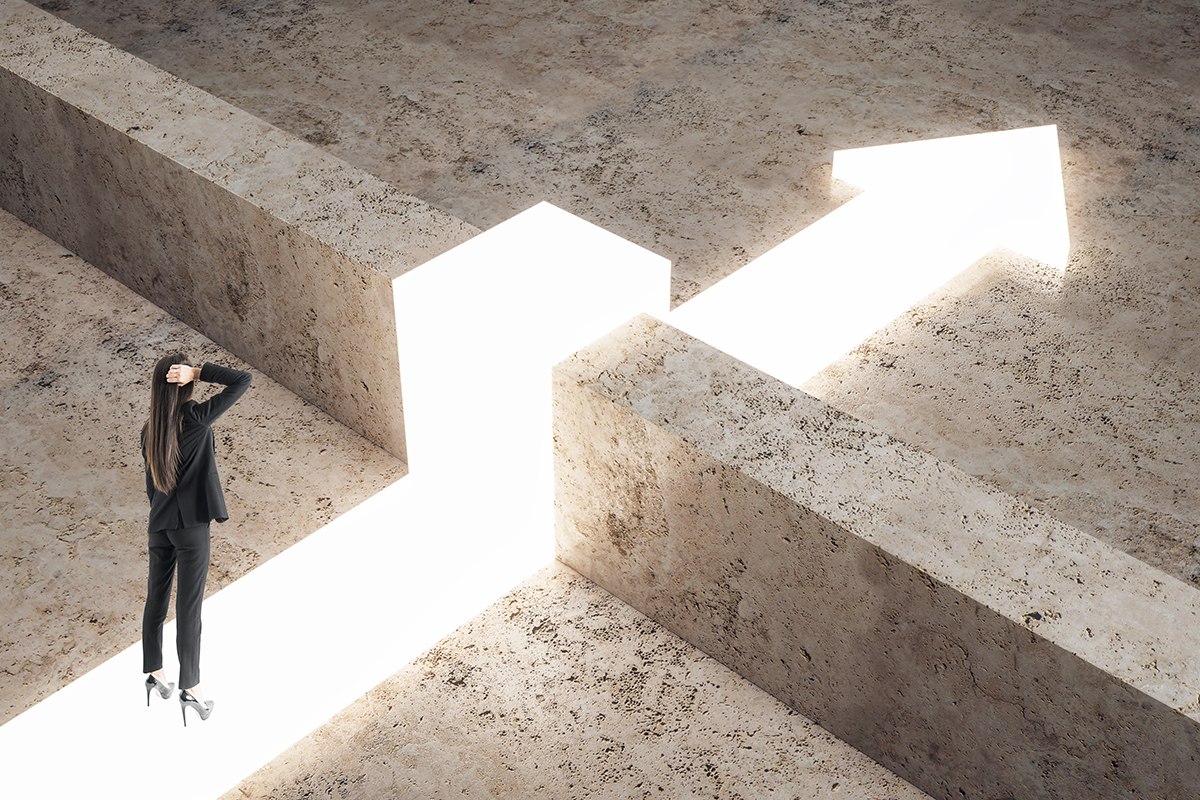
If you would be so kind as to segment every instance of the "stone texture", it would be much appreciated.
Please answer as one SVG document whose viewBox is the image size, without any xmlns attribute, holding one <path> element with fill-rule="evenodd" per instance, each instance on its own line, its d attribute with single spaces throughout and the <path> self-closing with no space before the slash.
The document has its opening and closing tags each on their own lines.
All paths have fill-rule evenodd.
<svg viewBox="0 0 1200 800">
<path fill-rule="evenodd" d="M 555 564 L 537 574 L 224 795 L 223 799 L 308 797 L 373 798 L 493 797 L 498 798 L 709 798 L 798 797 L 815 800 L 918 800 L 923 794 L 569 569 Z"/>
<path fill-rule="evenodd" d="M 746 0 L 690 6 L 657 1 L 402 3 L 288 0 L 270 5 L 223 0 L 38 0 L 48 10 L 474 224 L 486 227 L 544 199 L 673 259 L 673 299 L 681 302 L 825 214 L 853 191 L 829 182 L 829 164 L 836 149 L 1050 123 L 1059 127 L 1073 250 L 1065 284 L 1008 253 L 996 255 L 897 322 L 806 390 L 1174 575 L 1200 586 L 1199 393 L 1190 377 L 1200 372 L 1195 323 L 1200 314 L 1198 155 L 1200 136 L 1194 77 L 1200 73 L 1200 15 L 1194 3 L 1042 0 L 861 0 L 826 2 Z"/>
<path fill-rule="evenodd" d="M 1200 592 L 923 453 L 650 317 L 642 316 L 555 368 L 556 527 L 559 559 L 936 797 L 1074 798 L 1086 786 L 1090 797 L 1188 798 L 1200 782 L 1200 663 Z"/>
<path fill-rule="evenodd" d="M 476 230 L 457 220 L 27 4 L 14 0 L 0 5 L 0 106 L 6 109 L 0 140 L 0 207 L 6 208 L 348 425 L 403 459 L 404 444 L 391 279 L 471 236 Z"/>
<path fill-rule="evenodd" d="M 837 148 L 1043 123 L 1059 123 L 1074 249 L 1065 283 L 1033 265 L 1001 254 L 952 283 L 804 388 L 835 405 L 1197 586 L 1199 398 L 1195 385 L 1199 227 L 1196 175 L 1200 128 L 1195 99 L 1198 12 L 1187 2 L 904 0 L 741 2 L 686 6 L 668 2 L 360 3 L 143 0 L 38 0 L 44 8 L 448 211 L 484 227 L 544 198 L 675 259 L 675 302 L 692 295 L 834 207 L 849 191 L 827 183 L 829 156 Z M 351 247 L 363 223 L 333 203 L 307 221 L 343 229 Z M 88 76 L 84 70 L 58 75 L 60 87 Z M 274 197 L 285 203 L 289 184 L 278 185 Z"/>
<path fill-rule="evenodd" d="M 214 427 L 230 521 L 213 527 L 212 561 L 206 592 L 211 595 L 404 475 L 404 464 L 10 215 L 0 211 L 0 341 L 0 397 L 4 412 L 0 427 L 5 462 L 0 467 L 0 504 L 5 510 L 0 533 L 0 724 L 140 639 L 147 564 L 146 501 L 138 435 L 148 410 L 150 369 L 163 352 L 181 348 L 198 363 L 209 360 L 253 372 L 253 388 Z"/>
<path fill-rule="evenodd" d="M 1200 355 L 1193 332 L 1200 310 L 1183 282 L 1168 286 L 1157 309 L 1133 310 L 1139 278 L 1120 265 L 1103 290 L 1069 273 L 1066 282 L 1043 265 L 1007 254 L 994 254 L 923 301 L 802 386 L 805 391 L 924 450 L 1185 582 L 1200 589 L 1200 383 Z M 1009 347 L 1014 339 L 1026 344 L 1020 350 Z"/>
<path fill-rule="evenodd" d="M 554 203 L 677 261 L 676 297 L 687 298 L 837 205 L 828 187 L 828 160 L 833 149 L 1056 122 L 1071 131 L 1071 184 L 1076 192 L 1095 182 L 1121 184 L 1142 144 L 1184 151 L 1191 79 L 1197 70 L 1196 9 L 1184 1 L 1138 8 L 1120 0 L 1078 3 L 1017 0 L 996 8 L 965 0 L 820 2 L 750 0 L 685 7 L 667 0 L 560 3 L 537 0 L 440 4 L 295 0 L 269 4 L 167 0 L 39 0 L 40 5 L 171 72 L 329 150 L 474 224 L 487 227 L 542 199 Z"/>
</svg>

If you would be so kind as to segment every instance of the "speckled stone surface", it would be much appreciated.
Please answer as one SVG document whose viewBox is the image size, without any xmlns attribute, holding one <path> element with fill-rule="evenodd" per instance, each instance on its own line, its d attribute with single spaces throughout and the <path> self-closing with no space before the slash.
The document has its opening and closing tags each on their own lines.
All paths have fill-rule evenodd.
<svg viewBox="0 0 1200 800">
<path fill-rule="evenodd" d="M 0 3 L 0 106 L 6 109 L 0 129 L 0 205 L 272 376 L 293 391 L 403 459 L 405 453 L 391 279 L 472 236 L 476 230 L 305 143 L 24 2 Z"/>
<path fill-rule="evenodd" d="M 206 593 L 211 595 L 404 475 L 404 464 L 7 213 L 0 214 L 0 398 L 4 412 L 0 427 L 4 460 L 0 467 L 0 577 L 0 724 L 140 639 L 147 565 L 146 500 L 139 436 L 149 404 L 148 376 L 155 361 L 168 349 L 181 348 L 198 364 L 210 360 L 254 373 L 252 389 L 213 426 L 230 521 L 213 525 L 212 558 Z"/>
<path fill-rule="evenodd" d="M 804 390 L 923 449 L 1193 586 L 1200 589 L 1200 355 L 1195 334 L 1200 314 L 1192 275 L 1183 275 L 1147 296 L 1137 284 L 1147 279 L 1109 253 L 1111 273 L 1102 287 L 1068 273 L 1066 283 L 1043 265 L 1015 257 L 991 256 L 867 340 L 864 344 L 803 385 Z M 1179 263 L 1190 271 L 1195 258 L 1184 256 Z"/>
<path fill-rule="evenodd" d="M 1196 122 L 1189 82 L 1200 69 L 1195 6 L 1178 0 L 1138 8 L 1120 0 L 1079 3 L 1020 0 L 995 7 L 966 0 L 860 0 L 821 3 L 755 0 L 694 5 L 620 0 L 426 3 L 290 1 L 279 3 L 159 0 L 38 0 L 41 6 L 248 110 L 325 147 L 425 200 L 485 228 L 540 200 L 548 200 L 677 261 L 677 295 L 685 298 L 827 212 L 837 201 L 828 186 L 829 158 L 833 149 L 1055 122 L 1068 129 L 1068 170 L 1074 202 L 1120 191 L 1134 171 L 1168 168 L 1171 183 L 1186 180 L 1186 164 L 1160 164 L 1164 149 L 1186 154 Z"/>
<path fill-rule="evenodd" d="M 556 533 L 560 559 L 936 797 L 1028 798 L 1095 797 L 1188 798 L 1200 781 L 1200 592 L 948 465 L 655 319 L 642 315 L 555 369 Z"/>
<path fill-rule="evenodd" d="M 1200 317 L 1200 186 L 1196 179 L 1200 138 L 1195 76 L 1200 73 L 1200 13 L 1193 2 L 904 0 L 748 1 L 696 4 L 615 0 L 427 3 L 203 0 L 39 0 L 40 6 L 474 224 L 484 228 L 544 199 L 673 259 L 674 300 L 685 299 L 830 211 L 852 192 L 828 180 L 836 149 L 1052 123 L 1059 129 L 1073 251 L 1062 285 L 1017 257 L 992 258 L 806 387 L 807 391 L 1183 579 L 1200 586 L 1200 429 L 1200 352 L 1194 332 Z"/>
<path fill-rule="evenodd" d="M 673 296 L 682 301 L 836 206 L 851 190 L 827 182 L 834 149 L 1045 123 L 1059 124 L 1073 247 L 1066 282 L 1057 283 L 1035 265 L 1008 256 L 982 263 L 804 387 L 815 395 L 1195 585 L 1200 585 L 1197 393 L 1200 221 L 1195 174 L 1200 137 L 1195 91 L 1198 15 L 1193 3 L 1047 0 L 845 0 L 685 4 L 618 0 L 424 3 L 197 0 L 39 0 L 38 5 L 472 223 L 485 228 L 543 198 L 676 260 Z"/>
<path fill-rule="evenodd" d="M 571 570 L 555 564 L 544 569 L 223 796 L 223 800 L 308 797 L 355 798 L 683 798 L 802 798 L 814 800 L 918 800 L 923 794 Z"/>
</svg>

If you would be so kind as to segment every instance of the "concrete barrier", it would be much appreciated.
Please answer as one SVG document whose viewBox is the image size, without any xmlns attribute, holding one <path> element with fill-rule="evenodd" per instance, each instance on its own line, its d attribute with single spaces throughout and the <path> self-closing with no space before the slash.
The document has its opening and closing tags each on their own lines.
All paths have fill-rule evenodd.
<svg viewBox="0 0 1200 800">
<path fill-rule="evenodd" d="M 20 0 L 0 0 L 0 206 L 76 253 L 393 454 L 406 458 L 391 280 L 476 234 L 478 230 L 130 55 Z"/>
<path fill-rule="evenodd" d="M 1200 779 L 1200 592 L 923 453 L 650 317 L 641 316 L 557 366 L 554 373 L 557 557 L 925 791 L 939 798 L 1195 798 Z"/>
</svg>

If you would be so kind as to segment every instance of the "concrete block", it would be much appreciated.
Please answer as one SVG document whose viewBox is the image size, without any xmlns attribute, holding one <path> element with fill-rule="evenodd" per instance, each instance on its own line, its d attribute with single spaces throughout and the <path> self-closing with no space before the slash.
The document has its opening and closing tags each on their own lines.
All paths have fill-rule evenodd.
<svg viewBox="0 0 1200 800">
<path fill-rule="evenodd" d="M 118 49 L 19 0 L 0 1 L 0 205 L 392 453 L 405 457 L 392 279 L 473 236 L 478 230 Z"/>
<path fill-rule="evenodd" d="M 554 377 L 557 557 L 936 798 L 1194 798 L 1200 774 L 1200 594 L 1195 589 L 651 317 L 640 316 L 556 367 Z"/>
</svg>

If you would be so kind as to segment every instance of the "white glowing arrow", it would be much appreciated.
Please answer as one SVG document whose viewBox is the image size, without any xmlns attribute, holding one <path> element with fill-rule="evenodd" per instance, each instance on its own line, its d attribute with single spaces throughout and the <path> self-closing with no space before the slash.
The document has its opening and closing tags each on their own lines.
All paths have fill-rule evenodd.
<svg viewBox="0 0 1200 800">
<path fill-rule="evenodd" d="M 0 792 L 5 796 L 75 796 L 117 786 L 124 797 L 151 797 L 167 784 L 180 799 L 216 797 L 552 558 L 550 366 L 640 311 L 649 311 L 763 369 L 798 384 L 998 243 L 1061 265 L 1068 247 L 1055 133 L 1053 127 L 838 153 L 834 174 L 870 190 L 669 315 L 664 313 L 668 272 L 665 260 L 543 203 L 395 280 L 396 312 L 412 473 L 205 601 L 204 689 L 222 703 L 214 718 L 185 730 L 169 706 L 148 709 L 140 704 L 140 646 L 135 644 L 0 728 L 0 751 L 8 756 Z M 145 755 L 148 735 L 160 753 L 185 750 L 202 765 L 181 782 L 176 761 Z M 68 753 L 73 769 L 46 771 L 44 753 Z"/>
<path fill-rule="evenodd" d="M 1056 126 L 1041 127 L 841 151 L 834 155 L 833 177 L 866 188 L 866 192 L 676 309 L 666 319 L 669 323 L 790 384 L 798 386 L 995 247 L 1004 246 L 1064 269 L 1069 245 Z"/>
</svg>

